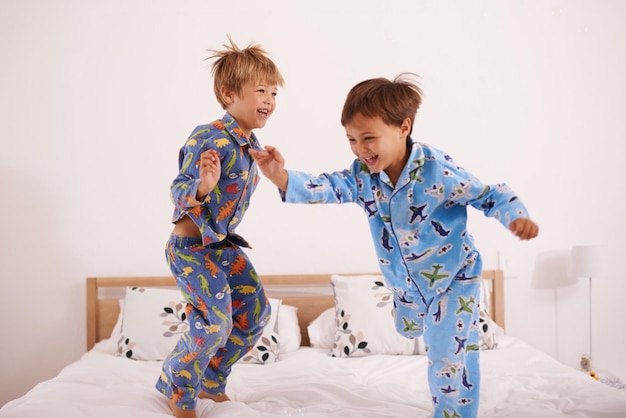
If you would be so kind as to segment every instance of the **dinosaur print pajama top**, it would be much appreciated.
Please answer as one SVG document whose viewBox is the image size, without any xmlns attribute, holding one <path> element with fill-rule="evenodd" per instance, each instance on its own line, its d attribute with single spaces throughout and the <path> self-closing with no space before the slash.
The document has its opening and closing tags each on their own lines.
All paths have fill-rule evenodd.
<svg viewBox="0 0 626 418">
<path fill-rule="evenodd" d="M 172 353 L 164 361 L 161 375 L 156 384 L 157 389 L 174 402 L 179 409 L 194 410 L 200 391 L 215 395 L 225 395 L 226 381 L 233 365 L 249 351 L 260 337 L 270 315 L 270 308 L 261 282 L 251 262 L 241 247 L 249 247 L 248 243 L 234 232 L 249 205 L 250 198 L 259 181 L 257 165 L 247 152 L 250 147 L 261 149 L 254 134 L 248 139 L 228 112 L 222 119 L 196 128 L 181 149 L 179 156 L 179 173 L 172 183 L 171 194 L 175 207 L 172 221 L 175 222 L 186 215 L 192 219 L 201 232 L 202 238 L 171 236 L 166 245 L 166 259 L 179 287 L 188 303 L 185 312 L 190 329 L 183 334 Z M 199 181 L 199 167 L 200 153 L 212 148 L 220 153 L 221 176 L 215 188 L 201 201 L 195 200 Z"/>
<path fill-rule="evenodd" d="M 429 362 L 428 378 L 436 417 L 473 417 L 477 415 L 480 388 L 478 312 L 482 263 L 472 237 L 466 229 L 468 205 L 484 212 L 485 216 L 494 217 L 506 227 L 517 218 L 529 218 L 524 205 L 505 184 L 486 185 L 454 162 L 446 153 L 426 144 L 414 142 L 406 165 L 394 187 L 385 172 L 373 173 L 357 159 L 348 170 L 314 176 L 288 169 L 288 190 L 281 196 L 286 203 L 357 203 L 367 216 L 381 271 L 388 285 L 394 292 L 395 318 L 397 331 L 408 337 L 424 336 Z"/>
</svg>

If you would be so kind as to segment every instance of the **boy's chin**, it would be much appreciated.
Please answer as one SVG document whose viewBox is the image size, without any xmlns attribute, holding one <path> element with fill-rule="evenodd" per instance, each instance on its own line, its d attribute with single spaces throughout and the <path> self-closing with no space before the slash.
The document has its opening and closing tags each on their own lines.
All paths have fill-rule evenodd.
<svg viewBox="0 0 626 418">
<path fill-rule="evenodd" d="M 371 173 L 374 173 L 378 174 L 383 171 L 384 171 L 382 167 L 378 164 L 372 165 L 367 165 L 366 163 L 366 165 Z"/>
</svg>

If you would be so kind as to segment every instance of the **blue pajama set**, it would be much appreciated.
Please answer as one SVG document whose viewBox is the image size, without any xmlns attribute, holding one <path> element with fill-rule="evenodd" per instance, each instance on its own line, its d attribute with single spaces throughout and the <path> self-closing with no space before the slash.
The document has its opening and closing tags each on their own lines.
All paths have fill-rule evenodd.
<svg viewBox="0 0 626 418">
<path fill-rule="evenodd" d="M 480 387 L 478 310 L 482 262 L 471 235 L 466 230 L 468 204 L 499 220 L 506 228 L 516 218 L 529 218 L 524 205 L 505 184 L 485 185 L 453 161 L 446 153 L 425 144 L 413 142 L 409 159 L 394 187 L 385 172 L 373 173 L 357 159 L 348 170 L 314 176 L 290 170 L 287 191 L 281 196 L 286 203 L 357 203 L 366 213 L 379 262 L 380 269 L 388 285 L 394 292 L 395 319 L 398 332 L 409 338 L 423 335 L 429 360 L 428 377 L 435 417 L 448 418 L 477 417 Z"/>
<path fill-rule="evenodd" d="M 175 206 L 173 223 L 186 215 L 191 218 L 201 231 L 202 238 L 171 236 L 165 250 L 167 261 L 179 287 L 187 302 L 186 313 L 189 329 L 181 337 L 172 353 L 164 361 L 161 375 L 156 384 L 158 390 L 176 403 L 177 408 L 194 410 L 200 390 L 215 395 L 225 394 L 226 381 L 233 365 L 251 349 L 260 337 L 270 315 L 270 307 L 261 282 L 252 264 L 242 248 L 250 245 L 234 231 L 243 217 L 259 179 L 257 165 L 248 153 L 248 148 L 261 149 L 254 134 L 248 139 L 230 114 L 226 113 L 222 119 L 196 128 L 179 152 L 179 173 L 172 183 L 171 196 Z M 195 200 L 199 182 L 199 167 L 200 153 L 212 148 L 220 153 L 221 177 L 215 188 L 201 201 Z"/>
</svg>

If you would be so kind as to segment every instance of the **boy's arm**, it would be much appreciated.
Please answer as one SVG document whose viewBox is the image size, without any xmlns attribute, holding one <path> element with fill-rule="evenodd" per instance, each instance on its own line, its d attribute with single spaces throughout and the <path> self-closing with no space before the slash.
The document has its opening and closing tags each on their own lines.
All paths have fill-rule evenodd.
<svg viewBox="0 0 626 418">
<path fill-rule="evenodd" d="M 525 206 L 518 197 L 506 184 L 486 185 L 481 184 L 476 178 L 473 178 L 474 187 L 479 186 L 482 190 L 475 199 L 471 199 L 468 203 L 478 209 L 482 210 L 486 215 L 495 217 L 516 236 L 523 240 L 535 238 L 538 234 L 539 227 L 530 218 L 527 210 Z"/>
<path fill-rule="evenodd" d="M 324 173 L 317 177 L 309 174 L 291 170 L 287 171 L 284 167 L 285 160 L 275 147 L 266 146 L 265 151 L 248 150 L 256 161 L 262 173 L 280 189 L 283 201 L 293 203 L 340 203 L 355 202 L 357 198 L 357 182 L 352 170 L 331 173 Z"/>
<path fill-rule="evenodd" d="M 194 141 L 190 143 L 194 145 L 187 144 L 181 149 L 179 159 L 179 173 L 173 181 L 171 187 L 171 197 L 174 204 L 178 209 L 185 210 L 199 205 L 204 202 L 211 191 L 213 191 L 219 181 L 221 174 L 221 170 L 220 155 L 218 151 L 211 149 L 203 151 Z"/>
<path fill-rule="evenodd" d="M 523 240 L 535 238 L 538 234 L 539 228 L 537 224 L 531 220 L 525 206 L 514 192 L 504 183 L 493 185 L 485 185 L 481 181 L 461 167 L 449 165 L 447 168 L 449 172 L 455 174 L 447 178 L 451 181 L 446 184 L 446 191 L 452 191 L 447 197 L 458 204 L 468 204 L 482 211 L 487 216 L 496 218 L 515 235 Z"/>
</svg>

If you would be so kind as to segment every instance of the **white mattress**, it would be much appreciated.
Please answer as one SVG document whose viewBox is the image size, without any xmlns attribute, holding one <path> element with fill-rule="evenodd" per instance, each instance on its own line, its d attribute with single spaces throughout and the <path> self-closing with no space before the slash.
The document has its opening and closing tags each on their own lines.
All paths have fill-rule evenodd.
<svg viewBox="0 0 626 418">
<path fill-rule="evenodd" d="M 430 396 L 426 381 L 427 359 L 422 356 L 373 356 L 357 358 L 330 358 L 326 351 L 304 347 L 293 353 L 283 354 L 276 363 L 263 365 L 237 363 L 229 380 L 228 391 L 232 401 L 218 404 L 208 400 L 199 400 L 197 411 L 199 417 L 223 418 L 254 417 L 359 417 L 428 417 L 431 411 Z M 504 336 L 498 349 L 481 353 L 482 383 L 479 417 L 509 417 L 532 418 L 561 416 L 582 417 L 626 417 L 626 391 L 611 387 L 557 361 L 517 339 Z M 79 361 L 68 366 L 54 379 L 39 384 L 23 397 L 8 403 L 0 411 L 0 418 L 42 417 L 51 418 L 111 418 L 170 417 L 166 399 L 153 388 L 160 371 L 160 362 L 134 361 L 107 353 L 101 342 Z"/>
</svg>

